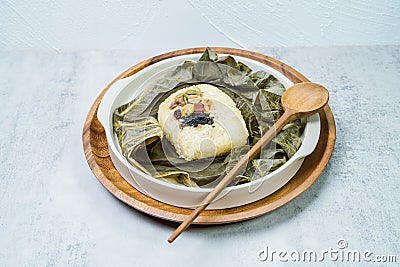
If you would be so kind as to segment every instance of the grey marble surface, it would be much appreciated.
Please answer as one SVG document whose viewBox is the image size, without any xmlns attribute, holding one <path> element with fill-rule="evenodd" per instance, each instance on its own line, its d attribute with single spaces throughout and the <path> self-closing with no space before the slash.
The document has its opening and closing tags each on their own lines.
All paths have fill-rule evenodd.
<svg viewBox="0 0 400 267">
<path fill-rule="evenodd" d="M 282 208 L 253 220 L 227 225 L 189 228 L 173 245 L 165 241 L 175 226 L 141 213 L 125 205 L 112 196 L 95 178 L 86 163 L 81 142 L 82 127 L 88 110 L 101 89 L 119 73 L 139 61 L 162 51 L 93 51 L 60 52 L 32 51 L 0 54 L 0 266 L 173 266 L 254 266 L 269 264 L 258 259 L 258 252 L 266 246 L 271 250 L 314 250 L 318 252 L 331 248 L 337 248 L 338 239 L 346 239 L 349 250 L 370 250 L 375 254 L 397 255 L 397 265 L 400 260 L 400 196 L 399 192 L 400 120 L 400 46 L 369 46 L 364 47 L 338 47 L 253 49 L 284 61 L 304 74 L 311 80 L 325 85 L 331 92 L 330 104 L 337 123 L 337 141 L 331 161 L 322 175 L 306 192 Z M 343 263 L 326 260 L 323 265 L 343 265 Z"/>
</svg>

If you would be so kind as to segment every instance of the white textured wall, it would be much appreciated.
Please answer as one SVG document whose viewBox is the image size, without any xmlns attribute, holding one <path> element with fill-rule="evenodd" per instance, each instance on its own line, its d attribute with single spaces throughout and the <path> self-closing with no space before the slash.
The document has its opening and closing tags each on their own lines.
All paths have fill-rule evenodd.
<svg viewBox="0 0 400 267">
<path fill-rule="evenodd" d="M 53 49 L 123 49 L 174 48 L 203 45 L 220 45 L 245 47 L 268 46 L 349 45 L 389 44 L 400 43 L 400 0 L 365 1 L 359 0 L 303 1 L 265 0 L 244 1 L 240 0 L 187 0 L 177 1 L 155 0 L 127 1 L 88 0 L 50 1 L 26 0 L 13 1 L 0 0 L 0 50 Z"/>
<path fill-rule="evenodd" d="M 243 46 L 278 46 L 319 45 L 359 45 L 400 43 L 400 0 L 358 0 L 302 1 L 274 0 L 270 1 L 262 0 L 245 1 L 241 0 L 224 0 L 212 1 L 190 0 L 195 8 L 200 11 L 207 21 L 237 44 Z"/>
</svg>

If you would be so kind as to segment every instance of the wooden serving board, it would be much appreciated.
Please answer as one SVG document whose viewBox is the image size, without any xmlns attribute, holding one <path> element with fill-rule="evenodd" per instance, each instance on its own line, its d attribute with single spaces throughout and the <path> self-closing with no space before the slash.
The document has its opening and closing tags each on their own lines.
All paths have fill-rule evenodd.
<svg viewBox="0 0 400 267">
<path fill-rule="evenodd" d="M 150 58 L 128 69 L 112 81 L 100 94 L 90 108 L 83 130 L 83 146 L 87 161 L 93 173 L 106 189 L 123 202 L 136 209 L 150 215 L 170 221 L 181 222 L 191 213 L 191 209 L 177 207 L 160 202 L 145 195 L 138 191 L 126 181 L 122 177 L 115 168 L 109 154 L 105 132 L 96 115 L 99 104 L 103 96 L 113 83 L 120 79 L 130 76 L 148 66 L 165 59 L 186 54 L 202 53 L 205 48 L 201 47 L 174 51 Z M 301 167 L 294 177 L 284 186 L 274 193 L 258 201 L 245 205 L 233 208 L 218 210 L 206 210 L 195 220 L 193 224 L 221 224 L 247 220 L 265 214 L 289 202 L 306 190 L 318 178 L 325 168 L 333 152 L 336 136 L 336 129 L 333 115 L 328 105 L 319 113 L 321 122 L 321 131 L 319 141 L 316 148 L 312 154 L 306 157 Z M 265 64 L 279 71 L 289 78 L 294 83 L 310 81 L 291 67 L 273 58 L 254 52 L 239 49 L 218 47 L 213 47 L 217 53 L 234 55 L 249 58 Z"/>
</svg>

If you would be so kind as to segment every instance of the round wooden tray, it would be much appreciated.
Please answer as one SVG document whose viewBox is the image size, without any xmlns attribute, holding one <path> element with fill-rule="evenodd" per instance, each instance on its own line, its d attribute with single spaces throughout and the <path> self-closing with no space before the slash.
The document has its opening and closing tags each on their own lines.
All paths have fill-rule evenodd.
<svg viewBox="0 0 400 267">
<path fill-rule="evenodd" d="M 202 53 L 205 48 L 200 47 L 169 52 L 146 60 L 128 69 L 116 78 L 102 91 L 93 104 L 88 114 L 83 130 L 83 146 L 87 161 L 93 173 L 106 189 L 123 202 L 147 214 L 170 221 L 181 222 L 190 214 L 192 210 L 173 206 L 155 200 L 141 193 L 124 180 L 115 168 L 109 154 L 108 147 L 104 130 L 97 118 L 97 110 L 103 96 L 113 83 L 120 79 L 130 76 L 148 66 L 162 60 L 172 57 L 187 54 Z M 247 220 L 265 214 L 289 202 L 306 190 L 319 176 L 327 165 L 333 151 L 336 137 L 336 131 L 334 119 L 330 107 L 326 106 L 319 114 L 321 121 L 321 131 L 319 141 L 316 148 L 312 154 L 306 157 L 300 169 L 292 179 L 283 187 L 274 193 L 258 201 L 245 205 L 233 208 L 218 210 L 206 210 L 195 220 L 193 224 L 221 224 Z M 244 50 L 231 48 L 215 47 L 216 52 L 222 54 L 229 54 L 249 58 L 268 65 L 286 75 L 292 82 L 296 83 L 308 81 L 303 75 L 287 65 L 273 58 L 257 53 Z"/>
</svg>

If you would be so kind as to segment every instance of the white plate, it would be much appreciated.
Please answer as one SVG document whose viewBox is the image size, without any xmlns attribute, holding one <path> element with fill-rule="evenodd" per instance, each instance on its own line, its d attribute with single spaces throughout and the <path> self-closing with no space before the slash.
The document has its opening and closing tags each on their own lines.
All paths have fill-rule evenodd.
<svg viewBox="0 0 400 267">
<path fill-rule="evenodd" d="M 152 77 L 165 70 L 179 64 L 188 59 L 197 60 L 201 54 L 193 54 L 170 58 L 156 63 L 147 67 L 131 76 L 116 82 L 112 85 L 104 96 L 100 104 L 97 114 L 98 119 L 105 129 L 107 140 L 111 158 L 116 168 L 125 180 L 141 192 L 149 196 L 162 202 L 176 206 L 190 208 L 195 208 L 212 189 L 198 188 L 191 188 L 164 182 L 156 179 L 141 172 L 128 163 L 124 156 L 121 154 L 117 140 L 115 139 L 112 124 L 112 116 L 114 109 L 130 101 L 139 93 L 142 85 Z M 263 198 L 276 191 L 288 182 L 295 174 L 301 166 L 305 157 L 313 152 L 318 142 L 320 131 L 320 119 L 318 114 L 314 114 L 306 119 L 306 125 L 303 133 L 301 137 L 302 141 L 302 145 L 299 149 L 283 166 L 260 179 L 244 184 L 227 188 L 222 192 L 216 200 L 207 207 L 207 209 L 223 209 L 247 204 Z M 254 70 L 252 71 L 263 70 L 273 75 L 287 88 L 294 84 L 288 78 L 276 70 L 264 64 L 244 57 L 233 56 L 238 60 L 243 62 Z"/>
</svg>

